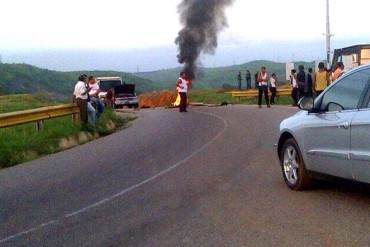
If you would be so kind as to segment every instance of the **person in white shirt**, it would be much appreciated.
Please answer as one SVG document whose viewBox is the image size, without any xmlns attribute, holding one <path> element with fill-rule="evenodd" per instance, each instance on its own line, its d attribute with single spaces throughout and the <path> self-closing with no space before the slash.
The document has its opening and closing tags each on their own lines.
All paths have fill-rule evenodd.
<svg viewBox="0 0 370 247">
<path fill-rule="evenodd" d="M 86 74 L 82 74 L 79 78 L 77 83 L 76 83 L 74 91 L 74 95 L 75 101 L 80 110 L 80 115 L 81 121 L 84 125 L 88 123 L 88 115 L 87 111 L 88 105 L 88 94 L 89 90 L 87 86 L 87 83 L 88 77 Z"/>
<path fill-rule="evenodd" d="M 297 72 L 294 68 L 292 71 L 291 69 L 291 73 L 290 77 L 292 92 L 291 96 L 293 100 L 293 106 L 297 106 L 298 104 L 299 91 L 298 87 L 297 78 L 296 72 Z"/>
<path fill-rule="evenodd" d="M 181 72 L 180 77 L 177 82 L 177 85 L 181 100 L 180 101 L 180 112 L 187 112 L 187 94 L 189 86 L 187 78 L 185 72 Z"/>
<path fill-rule="evenodd" d="M 270 102 L 273 106 L 275 104 L 275 100 L 277 91 L 277 85 L 276 87 L 277 81 L 277 77 L 275 73 L 274 72 L 271 76 L 270 81 L 270 87 L 271 95 Z"/>
<path fill-rule="evenodd" d="M 264 65 L 261 69 L 261 70 L 258 75 L 259 88 L 259 92 L 258 103 L 259 108 L 261 108 L 262 104 L 262 98 L 263 94 L 264 94 L 267 107 L 269 108 L 271 107 L 270 104 L 269 99 L 268 86 L 269 76 L 265 66 L 264 68 Z"/>
</svg>

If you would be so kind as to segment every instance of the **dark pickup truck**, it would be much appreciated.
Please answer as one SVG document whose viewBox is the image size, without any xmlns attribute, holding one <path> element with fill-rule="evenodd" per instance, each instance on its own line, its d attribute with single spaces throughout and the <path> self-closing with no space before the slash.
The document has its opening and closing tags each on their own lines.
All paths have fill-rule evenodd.
<svg viewBox="0 0 370 247">
<path fill-rule="evenodd" d="M 135 92 L 135 85 L 133 84 L 125 84 L 118 86 L 114 87 L 113 92 L 113 106 L 116 108 L 128 107 L 133 108 L 138 108 L 139 106 L 139 101 L 137 96 Z"/>
</svg>

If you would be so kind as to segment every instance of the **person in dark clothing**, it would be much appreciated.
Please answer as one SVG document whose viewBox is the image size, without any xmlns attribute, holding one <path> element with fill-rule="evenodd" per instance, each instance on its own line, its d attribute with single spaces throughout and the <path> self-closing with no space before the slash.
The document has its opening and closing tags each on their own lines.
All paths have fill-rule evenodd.
<svg viewBox="0 0 370 247">
<path fill-rule="evenodd" d="M 299 71 L 297 75 L 298 93 L 298 100 L 304 97 L 305 95 L 305 90 L 307 87 L 307 76 L 305 71 L 304 70 L 304 66 L 302 65 L 299 66 Z"/>
<path fill-rule="evenodd" d="M 242 73 L 240 72 L 239 71 L 237 79 L 238 81 L 238 89 L 241 90 L 242 88 Z"/>
<path fill-rule="evenodd" d="M 260 109 L 262 106 L 262 98 L 263 94 L 264 94 L 267 107 L 269 108 L 271 107 L 270 105 L 268 87 L 269 77 L 266 67 L 262 67 L 261 70 L 261 71 L 258 76 L 259 88 L 259 90 L 258 105 Z"/>
<path fill-rule="evenodd" d="M 249 70 L 247 70 L 246 73 L 246 77 L 247 89 L 251 89 L 252 85 L 251 87 L 251 74 Z"/>
<path fill-rule="evenodd" d="M 298 88 L 297 81 L 296 70 L 294 69 L 292 70 L 291 71 L 290 80 L 291 84 L 292 92 L 291 96 L 293 101 L 293 106 L 297 106 L 298 104 Z"/>
<path fill-rule="evenodd" d="M 305 96 L 308 97 L 313 97 L 313 77 L 314 79 L 313 73 L 313 69 L 311 68 L 308 69 L 307 80 L 307 87 L 305 91 Z"/>
<path fill-rule="evenodd" d="M 259 78 L 259 73 L 258 71 L 255 75 L 255 89 L 258 89 L 259 87 L 258 76 Z"/>
</svg>

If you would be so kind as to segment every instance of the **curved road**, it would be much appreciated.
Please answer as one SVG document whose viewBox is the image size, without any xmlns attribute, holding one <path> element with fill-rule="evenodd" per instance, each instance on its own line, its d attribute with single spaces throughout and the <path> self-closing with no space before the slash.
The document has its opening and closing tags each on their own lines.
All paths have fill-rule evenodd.
<svg viewBox="0 0 370 247">
<path fill-rule="evenodd" d="M 140 117 L 131 128 L 82 146 L 12 168 L 0 171 L 0 246 L 213 246 L 370 246 L 370 194 L 368 189 L 353 183 L 322 183 L 314 190 L 306 192 L 292 192 L 284 185 L 273 146 L 276 141 L 279 122 L 296 111 L 291 107 L 275 107 L 271 110 L 245 106 L 232 106 L 221 108 L 196 108 L 184 115 L 171 110 L 149 110 L 140 112 Z"/>
</svg>

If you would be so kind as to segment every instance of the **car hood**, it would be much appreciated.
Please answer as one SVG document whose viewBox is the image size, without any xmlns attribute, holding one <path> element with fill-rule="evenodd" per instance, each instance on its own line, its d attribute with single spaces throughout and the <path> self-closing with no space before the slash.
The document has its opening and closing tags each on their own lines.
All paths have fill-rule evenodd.
<svg viewBox="0 0 370 247">
<path fill-rule="evenodd" d="M 306 111 L 300 111 L 298 112 L 292 116 L 282 121 L 280 125 L 280 130 L 281 132 L 288 129 L 292 129 L 296 126 L 301 124 L 304 116 L 305 116 L 309 113 Z"/>
</svg>

